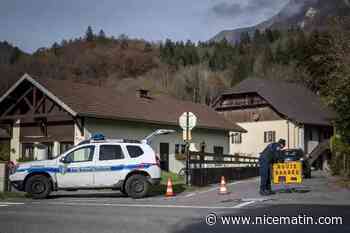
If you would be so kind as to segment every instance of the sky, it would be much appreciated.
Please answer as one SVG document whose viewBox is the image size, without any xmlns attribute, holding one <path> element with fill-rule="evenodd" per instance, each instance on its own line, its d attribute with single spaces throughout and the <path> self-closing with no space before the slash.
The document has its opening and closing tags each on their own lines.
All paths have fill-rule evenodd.
<svg viewBox="0 0 350 233">
<path fill-rule="evenodd" d="M 274 15 L 286 4 L 289 0 L 0 0 L 0 41 L 7 41 L 25 51 L 30 53 L 42 47 L 50 47 L 55 41 L 60 42 L 64 39 L 82 37 L 90 24 L 96 33 L 101 29 L 109 36 L 117 37 L 121 34 L 125 34 L 132 38 L 142 38 L 149 41 L 158 41 L 167 39 L 179 40 L 206 41 L 222 30 L 231 29 L 254 25 Z"/>
</svg>

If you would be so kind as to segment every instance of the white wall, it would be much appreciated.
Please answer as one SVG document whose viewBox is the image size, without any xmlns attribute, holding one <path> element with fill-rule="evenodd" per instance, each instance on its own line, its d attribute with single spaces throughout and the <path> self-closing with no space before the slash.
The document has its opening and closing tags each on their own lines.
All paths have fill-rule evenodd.
<svg viewBox="0 0 350 233">
<path fill-rule="evenodd" d="M 0 163 L 0 192 L 2 192 L 6 191 L 6 181 L 7 177 L 6 176 L 6 164 L 4 163 Z"/>
<path fill-rule="evenodd" d="M 303 126 L 298 126 L 292 122 L 285 120 L 278 120 L 274 121 L 266 121 L 254 122 L 236 123 L 240 126 L 247 130 L 248 132 L 242 134 L 242 144 L 232 144 L 230 139 L 230 154 L 241 153 L 248 154 L 255 157 L 264 150 L 264 148 L 270 143 L 264 143 L 264 132 L 269 131 L 276 131 L 276 140 L 282 138 L 286 140 L 290 148 L 299 148 L 303 147 L 304 141 L 304 137 L 300 137 L 303 135 Z M 287 136 L 289 131 L 289 137 Z"/>
<path fill-rule="evenodd" d="M 20 136 L 20 124 L 19 126 L 20 121 L 18 119 L 13 126 L 12 131 L 12 137 L 10 141 L 10 156 L 11 160 L 16 160 L 20 158 L 21 151 Z"/>
<path fill-rule="evenodd" d="M 101 119 L 87 118 L 85 121 L 85 129 L 84 136 L 87 140 L 93 133 L 102 133 L 108 138 L 120 138 L 141 140 L 154 131 L 161 128 L 170 129 L 175 129 L 178 133 L 159 136 L 152 141 L 151 146 L 159 156 L 159 144 L 162 142 L 169 143 L 169 167 L 170 171 L 177 172 L 184 166 L 184 162 L 175 159 L 175 144 L 184 144 L 182 137 L 182 129 L 179 127 L 169 127 L 158 125 L 139 123 L 133 123 L 122 121 L 105 120 Z M 228 132 L 196 129 L 192 130 L 192 142 L 196 143 L 196 147 L 200 150 L 199 144 L 205 140 L 206 146 L 206 152 L 213 153 L 213 146 L 222 146 L 224 149 L 224 154 L 229 154 L 229 141 Z"/>
</svg>

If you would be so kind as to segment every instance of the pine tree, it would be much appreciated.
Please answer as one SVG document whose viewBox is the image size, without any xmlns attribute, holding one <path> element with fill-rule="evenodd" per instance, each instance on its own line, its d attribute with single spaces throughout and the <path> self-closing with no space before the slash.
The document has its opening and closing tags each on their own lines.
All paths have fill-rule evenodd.
<svg viewBox="0 0 350 233">
<path fill-rule="evenodd" d="M 248 32 L 245 32 L 241 33 L 241 35 L 240 40 L 241 44 L 246 45 L 251 43 L 251 39 L 249 34 Z"/>
<path fill-rule="evenodd" d="M 106 35 L 104 31 L 101 29 L 99 33 L 98 38 L 100 40 L 105 40 L 106 39 Z"/>
<path fill-rule="evenodd" d="M 276 63 L 281 64 L 287 65 L 289 62 L 288 55 L 286 55 L 285 50 L 284 52 L 283 47 L 281 41 L 280 43 L 278 43 L 275 54 L 275 59 Z"/>
<path fill-rule="evenodd" d="M 85 40 L 89 42 L 93 41 L 94 39 L 94 34 L 91 26 L 88 26 L 85 36 Z"/>
<path fill-rule="evenodd" d="M 261 38 L 262 36 L 260 30 L 258 29 L 256 29 L 254 33 L 253 40 L 257 47 L 261 42 L 262 41 Z"/>
<path fill-rule="evenodd" d="M 55 42 L 52 46 L 53 52 L 55 56 L 57 56 L 59 52 L 59 46 L 57 42 Z"/>
<path fill-rule="evenodd" d="M 275 41 L 273 40 L 275 40 L 273 31 L 270 29 L 266 29 L 265 33 L 268 41 L 269 42 L 271 43 Z"/>
<path fill-rule="evenodd" d="M 10 64 L 15 64 L 19 59 L 22 53 L 21 52 L 18 47 L 15 47 L 11 54 L 10 59 Z"/>
</svg>

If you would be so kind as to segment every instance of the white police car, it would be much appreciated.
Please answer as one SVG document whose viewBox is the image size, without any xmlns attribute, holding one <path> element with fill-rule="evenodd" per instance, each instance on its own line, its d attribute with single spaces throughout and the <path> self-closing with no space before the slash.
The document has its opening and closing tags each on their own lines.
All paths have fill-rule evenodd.
<svg viewBox="0 0 350 233">
<path fill-rule="evenodd" d="M 111 140 L 105 139 L 102 135 L 83 142 L 54 159 L 50 160 L 28 162 L 17 165 L 15 171 L 10 176 L 10 182 L 18 190 L 27 192 L 34 198 L 46 198 L 53 191 L 64 190 L 93 189 L 118 189 L 133 198 L 140 198 L 144 197 L 149 193 L 150 185 L 154 185 L 159 184 L 161 176 L 161 170 L 159 164 L 159 160 L 152 148 L 148 144 L 149 140 L 155 136 L 175 132 L 171 130 L 158 130 L 142 141 L 126 140 Z"/>
</svg>

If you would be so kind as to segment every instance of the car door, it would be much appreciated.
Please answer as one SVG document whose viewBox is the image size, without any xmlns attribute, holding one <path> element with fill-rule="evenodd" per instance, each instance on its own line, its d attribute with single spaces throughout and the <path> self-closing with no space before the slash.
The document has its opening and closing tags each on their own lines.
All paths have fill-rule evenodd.
<svg viewBox="0 0 350 233">
<path fill-rule="evenodd" d="M 94 158 L 96 150 L 94 145 L 86 145 L 88 146 L 83 146 L 69 152 L 64 158 L 65 162 L 60 161 L 60 170 L 57 174 L 57 180 L 59 188 L 74 188 L 89 187 L 93 186 L 94 167 L 95 163 L 93 158 Z"/>
<path fill-rule="evenodd" d="M 123 147 L 119 144 L 99 144 L 99 150 L 96 162 L 95 182 L 95 186 L 100 187 L 111 187 L 116 186 L 117 183 L 125 178 L 127 170 L 126 171 L 127 165 L 127 157 Z"/>
</svg>

